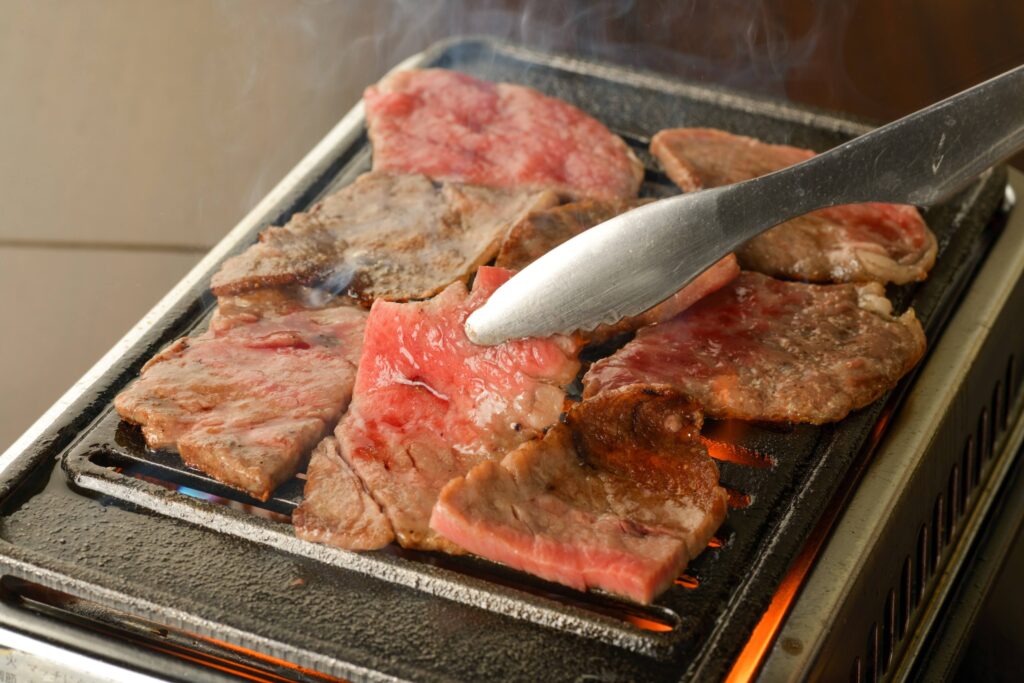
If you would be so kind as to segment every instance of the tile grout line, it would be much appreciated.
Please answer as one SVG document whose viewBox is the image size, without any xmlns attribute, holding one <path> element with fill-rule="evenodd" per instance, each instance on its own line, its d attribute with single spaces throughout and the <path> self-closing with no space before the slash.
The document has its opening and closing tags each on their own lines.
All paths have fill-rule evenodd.
<svg viewBox="0 0 1024 683">
<path fill-rule="evenodd" d="M 202 245 L 147 243 L 130 243 L 91 241 L 37 240 L 10 239 L 0 238 L 0 248 L 72 250 L 147 252 L 169 252 L 185 254 L 202 254 L 208 252 L 211 247 Z"/>
</svg>

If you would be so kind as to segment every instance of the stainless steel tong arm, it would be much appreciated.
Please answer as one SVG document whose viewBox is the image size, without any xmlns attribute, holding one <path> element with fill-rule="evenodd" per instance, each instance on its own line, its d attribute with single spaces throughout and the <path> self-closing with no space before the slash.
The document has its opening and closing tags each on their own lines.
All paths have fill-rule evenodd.
<svg viewBox="0 0 1024 683">
<path fill-rule="evenodd" d="M 673 294 L 725 255 L 774 225 L 823 207 L 871 201 L 932 206 L 965 187 L 983 171 L 1024 147 L 1024 70 L 1024 65 L 784 170 L 737 184 L 668 198 L 624 213 L 575 237 L 533 262 L 495 292 L 487 303 L 468 318 L 465 331 L 475 343 L 490 345 L 510 339 L 586 330 L 642 312 Z"/>
</svg>

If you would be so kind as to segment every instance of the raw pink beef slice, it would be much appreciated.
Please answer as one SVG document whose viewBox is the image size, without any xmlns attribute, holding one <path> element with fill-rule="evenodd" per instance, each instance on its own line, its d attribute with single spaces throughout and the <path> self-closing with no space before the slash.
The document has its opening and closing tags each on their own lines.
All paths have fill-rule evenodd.
<svg viewBox="0 0 1024 683">
<path fill-rule="evenodd" d="M 570 104 L 519 85 L 482 81 L 461 73 L 440 69 L 398 71 L 365 91 L 364 98 L 372 145 L 374 170 L 390 173 L 422 173 L 436 180 L 454 181 L 486 186 L 550 189 L 571 197 L 608 199 L 636 197 L 643 175 L 643 167 L 625 143 L 602 124 Z"/>
<path fill-rule="evenodd" d="M 536 437 L 558 420 L 565 398 L 563 387 L 573 380 L 579 368 L 575 343 L 566 338 L 518 340 L 492 347 L 475 346 L 464 336 L 463 325 L 470 312 L 481 305 L 512 273 L 485 266 L 478 271 L 471 294 L 462 283 L 454 283 L 432 300 L 414 303 L 375 302 L 370 313 L 351 406 L 336 431 L 340 455 L 389 520 L 396 539 L 405 547 L 461 552 L 459 548 L 428 528 L 429 514 L 443 485 L 483 461 L 501 457 L 523 442 Z M 338 546 L 363 548 L 372 545 L 359 531 L 349 535 L 338 529 L 326 540 Z M 384 545 L 385 538 L 377 537 L 377 545 Z M 315 484 L 311 477 L 306 491 Z"/>
</svg>

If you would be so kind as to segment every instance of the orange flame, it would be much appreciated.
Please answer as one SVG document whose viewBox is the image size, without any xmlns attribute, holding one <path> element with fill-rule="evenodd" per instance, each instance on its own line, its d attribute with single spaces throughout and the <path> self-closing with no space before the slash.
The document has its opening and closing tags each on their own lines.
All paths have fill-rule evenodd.
<svg viewBox="0 0 1024 683">
<path fill-rule="evenodd" d="M 753 680 L 769 648 L 774 641 L 776 634 L 809 570 L 826 536 L 825 529 L 819 527 L 812 535 L 780 584 L 768 608 L 755 628 L 743 650 L 735 662 L 726 679 L 726 683 L 740 683 Z"/>
<path fill-rule="evenodd" d="M 625 618 L 630 623 L 644 630 L 659 632 L 667 632 L 672 630 L 674 627 L 668 624 L 652 620 L 633 614 L 627 614 Z"/>
<path fill-rule="evenodd" d="M 694 577 L 686 574 L 682 574 L 673 582 L 677 585 L 687 589 L 696 589 L 699 585 L 699 581 Z"/>
<path fill-rule="evenodd" d="M 750 495 L 728 488 L 726 488 L 728 499 L 728 506 L 733 509 L 741 509 L 750 505 L 752 499 Z"/>
<path fill-rule="evenodd" d="M 780 584 L 767 609 L 761 618 L 726 678 L 726 683 L 744 683 L 754 679 L 769 649 L 774 642 L 779 629 L 826 539 L 845 502 L 845 497 L 841 495 L 833 499 Z M 876 447 L 884 434 L 892 416 L 892 405 L 889 404 L 873 428 L 870 440 L 847 476 L 844 490 L 851 491 L 874 453 Z"/>
<path fill-rule="evenodd" d="M 338 678 L 285 660 L 221 640 L 196 634 L 188 634 L 197 639 L 204 641 L 224 649 L 230 650 L 254 659 L 285 668 L 291 669 L 312 677 L 331 683 L 349 683 L 344 679 Z"/>
<path fill-rule="evenodd" d="M 710 439 L 702 435 L 701 440 L 711 457 L 716 460 L 734 463 L 740 465 L 758 468 L 767 468 L 772 466 L 771 459 L 752 450 L 744 447 Z"/>
</svg>

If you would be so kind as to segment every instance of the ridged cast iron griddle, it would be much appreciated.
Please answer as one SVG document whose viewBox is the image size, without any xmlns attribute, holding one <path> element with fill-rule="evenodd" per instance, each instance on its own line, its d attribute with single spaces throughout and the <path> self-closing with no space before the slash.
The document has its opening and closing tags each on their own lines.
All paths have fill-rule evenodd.
<svg viewBox="0 0 1024 683">
<path fill-rule="evenodd" d="M 29 449 L 35 457 L 0 488 L 7 495 L 0 518 L 0 569 L 83 597 L 349 679 L 407 678 L 419 680 L 672 680 L 722 677 L 742 647 L 794 557 L 830 502 L 840 495 L 852 463 L 878 439 L 880 418 L 897 405 L 911 379 L 891 394 L 835 425 L 790 427 L 719 422 L 709 424 L 705 434 L 755 453 L 773 464 L 768 468 L 721 462 L 722 482 L 750 503 L 732 511 L 718 535 L 722 544 L 705 551 L 687 570 L 687 580 L 667 591 L 652 608 L 633 608 L 611 597 L 580 594 L 480 560 L 390 549 L 371 553 L 350 553 L 297 540 L 285 519 L 302 495 L 299 479 L 283 485 L 269 503 L 263 505 L 184 467 L 176 454 L 146 450 L 138 429 L 119 420 L 109 403 L 151 355 L 176 337 L 204 328 L 214 303 L 207 289 L 212 270 L 173 306 L 93 389 Z M 469 40 L 438 45 L 422 55 L 418 65 L 457 69 L 485 79 L 522 83 L 581 107 L 624 137 L 648 167 L 642 194 L 661 197 L 677 190 L 656 168 L 645 148 L 652 134 L 668 127 L 707 126 L 822 151 L 865 130 L 861 124 L 800 108 L 611 67 L 533 52 L 489 41 Z M 953 201 L 924 214 L 939 243 L 938 262 L 927 283 L 889 289 L 898 311 L 913 305 L 933 343 L 996 232 L 994 217 L 1003 198 L 1005 172 L 991 171 Z M 370 148 L 360 127 L 315 165 L 261 221 L 259 227 L 279 223 L 369 169 Z M 230 251 L 235 254 L 256 240 L 255 229 Z M 61 454 L 64 471 L 49 466 Z"/>
</svg>

